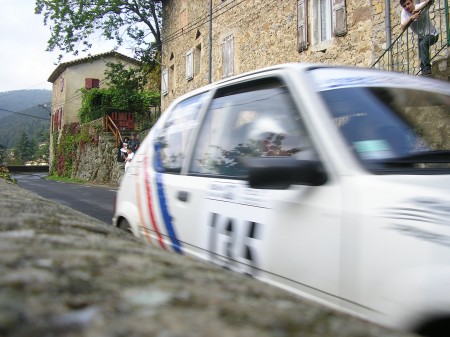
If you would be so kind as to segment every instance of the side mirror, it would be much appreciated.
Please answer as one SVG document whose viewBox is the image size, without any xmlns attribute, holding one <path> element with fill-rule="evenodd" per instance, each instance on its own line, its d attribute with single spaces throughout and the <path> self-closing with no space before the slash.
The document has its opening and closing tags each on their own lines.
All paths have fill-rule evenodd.
<svg viewBox="0 0 450 337">
<path fill-rule="evenodd" d="M 249 183 L 250 187 L 260 189 L 287 189 L 290 185 L 294 184 L 312 186 L 318 186 L 324 184 L 327 179 L 324 169 L 319 161 L 311 160 L 298 160 L 292 157 L 261 157 L 257 158 L 246 158 L 242 159 L 242 163 L 248 170 L 248 175 L 247 179 Z"/>
</svg>

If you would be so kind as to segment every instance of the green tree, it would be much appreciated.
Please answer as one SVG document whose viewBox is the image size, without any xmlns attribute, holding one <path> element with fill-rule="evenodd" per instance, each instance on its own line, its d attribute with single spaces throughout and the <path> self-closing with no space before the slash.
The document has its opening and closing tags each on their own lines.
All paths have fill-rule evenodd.
<svg viewBox="0 0 450 337">
<path fill-rule="evenodd" d="M 89 50 L 92 46 L 89 38 L 94 34 L 100 32 L 106 39 L 115 40 L 118 47 L 124 43 L 124 36 L 128 36 L 129 40 L 133 42 L 133 48 L 137 56 L 147 55 L 153 58 L 161 52 L 161 17 L 162 5 L 160 1 L 148 0 L 75 0 L 71 1 L 51 0 L 36 0 L 35 7 L 35 13 L 44 15 L 44 25 L 50 25 L 51 35 L 47 45 L 47 50 L 52 51 L 56 49 L 75 55 L 79 52 L 79 47 L 83 51 Z"/>
<path fill-rule="evenodd" d="M 47 130 L 42 130 L 42 131 L 35 135 L 33 141 L 35 144 L 34 148 L 35 152 L 33 154 L 33 159 L 38 160 L 42 160 L 47 161 L 49 157 L 49 148 L 50 138 L 49 131 Z"/>
<path fill-rule="evenodd" d="M 5 162 L 7 154 L 7 148 L 0 144 L 0 165 L 1 165 Z"/>
<path fill-rule="evenodd" d="M 15 156 L 16 160 L 19 164 L 23 164 L 27 161 L 32 160 L 35 152 L 35 148 L 36 144 L 35 144 L 34 140 L 30 139 L 27 134 L 23 132 L 20 137 L 18 144 L 15 151 Z"/>
<path fill-rule="evenodd" d="M 107 63 L 107 69 L 105 72 L 105 77 L 108 88 L 103 89 L 97 88 L 87 90 L 83 88 L 79 90 L 82 94 L 82 104 L 78 114 L 82 123 L 88 122 L 104 116 L 112 111 L 120 111 L 135 112 L 137 121 L 148 121 L 151 125 L 155 119 L 155 111 L 159 111 L 160 101 L 160 92 L 147 90 L 149 79 L 154 72 L 160 73 L 158 64 L 149 62 L 150 63 L 141 63 L 141 67 L 135 68 L 129 68 L 120 63 Z"/>
<path fill-rule="evenodd" d="M 135 91 L 140 92 L 144 90 L 148 82 L 149 74 L 155 67 L 154 63 L 153 65 L 142 63 L 140 67 L 128 67 L 119 62 L 117 63 L 107 62 L 107 68 L 105 72 L 105 79 L 108 87 L 117 89 L 117 90 L 125 92 L 130 91 Z"/>
</svg>

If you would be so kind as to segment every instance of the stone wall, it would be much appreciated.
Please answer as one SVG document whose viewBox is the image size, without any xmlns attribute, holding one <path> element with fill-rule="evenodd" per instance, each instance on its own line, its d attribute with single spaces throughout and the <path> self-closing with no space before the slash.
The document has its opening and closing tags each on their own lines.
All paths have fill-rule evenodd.
<svg viewBox="0 0 450 337">
<path fill-rule="evenodd" d="M 130 336 L 238 336 L 247 337 L 286 336 L 325 337 L 406 337 L 411 335 L 387 329 L 316 304 L 279 289 L 199 260 L 147 246 L 127 233 L 69 208 L 55 203 L 0 179 L 0 336 L 16 337 L 31 336 L 111 337 Z"/>
<path fill-rule="evenodd" d="M 124 172 L 124 164 L 117 161 L 117 152 L 118 150 L 115 146 L 114 136 L 110 133 L 104 132 L 99 135 L 98 144 L 85 144 L 84 146 L 80 146 L 77 152 L 77 163 L 72 174 L 72 177 L 81 179 L 86 181 L 117 186 L 121 176 Z"/>
<path fill-rule="evenodd" d="M 117 158 L 118 150 L 115 146 L 115 140 L 113 134 L 108 132 L 102 132 L 99 135 L 97 144 L 85 144 L 79 147 L 77 154 L 76 164 L 72 173 L 72 178 L 77 178 L 86 181 L 100 184 L 104 184 L 117 187 L 119 185 L 121 176 L 124 174 L 124 163 L 118 162 Z M 138 133 L 137 138 L 142 142 L 149 130 L 145 130 Z"/>
</svg>

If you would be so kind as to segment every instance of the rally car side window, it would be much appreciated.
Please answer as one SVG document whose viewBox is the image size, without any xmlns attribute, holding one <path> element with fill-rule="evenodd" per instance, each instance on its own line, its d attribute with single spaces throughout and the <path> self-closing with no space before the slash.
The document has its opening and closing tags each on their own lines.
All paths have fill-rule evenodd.
<svg viewBox="0 0 450 337">
<path fill-rule="evenodd" d="M 174 109 L 169 112 L 169 115 L 162 128 L 160 129 L 155 142 L 155 159 L 154 163 L 158 172 L 180 173 L 182 165 L 186 152 L 186 148 L 189 143 L 192 132 L 195 127 L 198 123 L 198 115 L 205 97 L 208 93 L 203 93 L 196 96 L 191 97 L 178 104 Z"/>
<path fill-rule="evenodd" d="M 240 159 L 246 156 L 254 157 L 271 156 L 291 156 L 296 155 L 310 148 L 309 140 L 302 126 L 301 117 L 294 104 L 287 89 L 279 80 L 272 79 L 262 82 L 219 91 L 213 100 L 206 117 L 201 128 L 190 169 L 190 174 L 244 178 L 246 174 L 246 170 Z"/>
</svg>

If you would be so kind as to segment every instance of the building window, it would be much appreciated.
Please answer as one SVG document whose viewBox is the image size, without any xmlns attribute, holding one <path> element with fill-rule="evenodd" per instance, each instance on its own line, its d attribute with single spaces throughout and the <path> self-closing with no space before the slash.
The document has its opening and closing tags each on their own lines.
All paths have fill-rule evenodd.
<svg viewBox="0 0 450 337">
<path fill-rule="evenodd" d="M 166 68 L 162 70 L 161 88 L 161 91 L 163 95 L 167 95 L 168 93 L 168 69 Z"/>
<path fill-rule="evenodd" d="M 222 78 L 228 77 L 233 75 L 234 71 L 234 61 L 233 57 L 234 53 L 234 40 L 233 35 L 230 35 L 223 39 L 222 48 Z"/>
<path fill-rule="evenodd" d="M 64 89 L 64 78 L 60 78 L 59 85 L 61 93 Z"/>
<path fill-rule="evenodd" d="M 186 54 L 186 80 L 190 80 L 193 79 L 194 75 L 194 49 L 190 49 Z"/>
<path fill-rule="evenodd" d="M 311 14 L 311 26 L 312 32 L 311 37 L 313 46 L 320 46 L 325 44 L 324 49 L 326 49 L 326 42 L 331 40 L 336 36 L 342 36 L 347 33 L 346 10 L 345 0 L 315 0 L 311 2 L 310 16 Z"/>
<path fill-rule="evenodd" d="M 317 28 L 318 35 L 317 37 L 319 42 L 330 40 L 332 35 L 332 17 L 331 4 L 331 0 L 318 0 L 317 12 L 317 16 L 318 20 L 317 19 L 318 30 Z"/>
</svg>

